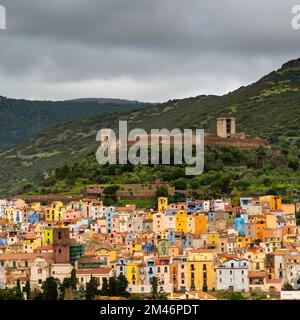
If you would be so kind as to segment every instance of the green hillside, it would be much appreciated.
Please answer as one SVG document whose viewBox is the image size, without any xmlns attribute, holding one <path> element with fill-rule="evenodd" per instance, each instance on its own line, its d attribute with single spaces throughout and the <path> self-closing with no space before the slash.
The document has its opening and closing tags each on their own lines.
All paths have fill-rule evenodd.
<svg viewBox="0 0 300 320">
<path fill-rule="evenodd" d="M 25 192 L 71 192 L 87 183 L 104 182 L 111 183 L 144 179 L 146 181 L 159 176 L 166 170 L 164 178 L 174 184 L 179 179 L 183 179 L 187 187 L 196 187 L 205 189 L 208 193 L 237 192 L 241 189 L 245 192 L 252 193 L 269 191 L 292 194 L 296 194 L 300 188 L 299 166 L 300 146 L 300 59 L 286 63 L 278 70 L 272 72 L 255 83 L 222 96 L 201 96 L 179 100 L 174 100 L 150 106 L 143 109 L 120 113 L 103 113 L 84 119 L 67 123 L 46 129 L 35 138 L 0 154 L 0 194 L 7 194 Z M 233 148 L 208 148 L 206 156 L 206 170 L 204 175 L 189 180 L 181 174 L 174 173 L 175 167 L 118 168 L 110 175 L 101 170 L 113 170 L 97 166 L 94 155 L 97 145 L 95 140 L 97 129 L 116 127 L 119 119 L 127 119 L 131 127 L 146 128 L 203 128 L 208 132 L 215 132 L 216 120 L 220 116 L 234 116 L 237 120 L 237 129 L 244 132 L 251 137 L 259 136 L 268 139 L 273 146 L 273 150 L 264 150 L 263 157 L 259 150 L 240 151 Z M 63 168 L 65 164 L 69 165 L 67 171 L 74 171 L 62 176 L 56 176 L 53 170 L 57 168 Z M 212 186 L 216 181 L 220 184 L 227 183 L 227 188 Z"/>
<path fill-rule="evenodd" d="M 11 99 L 0 96 L 0 150 L 6 148 L 10 147 L 25 141 L 45 129 L 54 125 L 63 123 L 67 121 L 78 120 L 82 118 L 104 112 L 108 112 L 127 111 L 141 108 L 148 105 L 135 101 L 131 101 L 115 99 L 80 99 L 61 101 L 35 101 Z"/>
</svg>

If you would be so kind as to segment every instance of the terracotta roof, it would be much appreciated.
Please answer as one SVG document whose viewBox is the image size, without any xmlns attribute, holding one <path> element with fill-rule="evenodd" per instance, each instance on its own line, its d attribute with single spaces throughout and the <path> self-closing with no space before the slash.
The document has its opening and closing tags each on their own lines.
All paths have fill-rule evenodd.
<svg viewBox="0 0 300 320">
<path fill-rule="evenodd" d="M 109 268 L 99 268 L 95 269 L 78 269 L 76 272 L 77 275 L 106 275 L 110 273 L 111 269 Z"/>
<path fill-rule="evenodd" d="M 284 254 L 288 254 L 288 250 L 286 249 L 278 249 L 274 251 L 274 254 L 283 255 Z"/>
<path fill-rule="evenodd" d="M 266 283 L 279 283 L 279 284 L 283 281 L 280 279 L 268 279 L 267 278 Z"/>
<path fill-rule="evenodd" d="M 48 244 L 50 245 L 41 246 L 35 249 L 34 251 L 49 250 L 53 250 L 53 245 L 52 244 Z"/>
<path fill-rule="evenodd" d="M 26 240 L 33 240 L 39 237 L 36 236 L 38 235 L 33 234 L 35 233 L 29 233 L 29 231 L 26 235 Z"/>
<path fill-rule="evenodd" d="M 53 254 L 51 253 L 40 253 L 42 254 L 34 253 L 10 253 L 6 254 L 1 254 L 0 257 L 0 261 L 13 260 L 33 260 L 39 257 L 45 258 L 47 260 L 52 260 L 53 258 Z"/>
<path fill-rule="evenodd" d="M 265 276 L 265 272 L 263 271 L 249 271 L 248 276 L 250 278 L 264 278 Z"/>
</svg>

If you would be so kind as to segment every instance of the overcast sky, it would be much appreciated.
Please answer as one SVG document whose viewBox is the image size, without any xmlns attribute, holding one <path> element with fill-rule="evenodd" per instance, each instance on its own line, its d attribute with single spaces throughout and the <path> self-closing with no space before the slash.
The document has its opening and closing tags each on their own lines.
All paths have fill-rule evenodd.
<svg viewBox="0 0 300 320">
<path fill-rule="evenodd" d="M 288 60 L 300 57 L 300 31 L 293 30 L 291 26 L 292 15 L 291 9 L 294 4 L 300 4 L 300 0 L 45 0 L 0 0 L 0 4 L 6 6 L 7 16 L 7 31 L 0 30 L 0 95 L 11 97 L 35 99 L 63 99 L 83 97 L 104 97 L 134 99 L 145 101 L 162 101 L 205 94 L 222 94 L 253 82 L 262 76 L 279 67 Z"/>
</svg>

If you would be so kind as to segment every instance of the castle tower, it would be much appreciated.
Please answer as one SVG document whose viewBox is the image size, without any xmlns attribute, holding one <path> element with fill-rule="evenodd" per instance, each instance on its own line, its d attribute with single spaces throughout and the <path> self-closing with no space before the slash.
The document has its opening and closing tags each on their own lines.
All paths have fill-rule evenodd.
<svg viewBox="0 0 300 320">
<path fill-rule="evenodd" d="M 218 137 L 224 138 L 228 138 L 236 134 L 236 119 L 234 118 L 218 118 L 217 121 L 217 133 Z"/>
<path fill-rule="evenodd" d="M 67 228 L 62 228 L 58 227 L 53 229 L 53 240 L 54 258 L 54 262 L 57 263 L 62 264 L 66 264 L 70 262 L 70 246 L 69 229 Z"/>
</svg>

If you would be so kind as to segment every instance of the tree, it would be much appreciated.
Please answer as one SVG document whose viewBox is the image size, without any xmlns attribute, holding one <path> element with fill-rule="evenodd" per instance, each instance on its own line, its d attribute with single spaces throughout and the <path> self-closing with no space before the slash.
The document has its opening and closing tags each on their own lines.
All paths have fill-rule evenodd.
<svg viewBox="0 0 300 320">
<path fill-rule="evenodd" d="M 43 300 L 57 300 L 58 294 L 58 288 L 56 279 L 53 277 L 48 277 L 42 286 L 43 294 L 42 292 Z"/>
<path fill-rule="evenodd" d="M 116 277 L 110 277 L 109 280 L 109 295 L 112 296 L 118 296 L 118 286 L 117 282 Z"/>
<path fill-rule="evenodd" d="M 60 295 L 59 299 L 62 300 L 72 300 L 73 296 L 72 293 L 71 278 L 64 278 L 63 282 L 60 287 Z"/>
<path fill-rule="evenodd" d="M 299 168 L 299 160 L 295 157 L 289 157 L 288 160 L 288 166 L 295 171 L 297 171 Z"/>
<path fill-rule="evenodd" d="M 129 294 L 127 290 L 128 286 L 128 281 L 124 275 L 122 274 L 120 274 L 117 279 L 117 294 L 118 296 L 127 297 L 129 296 Z"/>
<path fill-rule="evenodd" d="M 9 289 L 4 289 L 0 290 L 0 301 L 3 300 L 20 300 L 16 293 L 16 286 L 15 288 Z"/>
<path fill-rule="evenodd" d="M 16 296 L 17 300 L 23 300 L 23 295 L 21 290 L 20 281 L 18 278 L 17 282 L 15 290 L 16 290 Z"/>
<path fill-rule="evenodd" d="M 158 299 L 158 281 L 157 277 L 153 276 L 150 281 L 151 286 L 151 290 L 152 298 L 156 300 Z"/>
<path fill-rule="evenodd" d="M 185 179 L 181 178 L 176 180 L 175 180 L 173 184 L 176 190 L 186 190 L 187 188 L 187 184 Z"/>
<path fill-rule="evenodd" d="M 109 289 L 108 282 L 107 278 L 103 278 L 102 285 L 101 294 L 104 296 L 109 296 L 110 294 Z"/>
<path fill-rule="evenodd" d="M 285 291 L 293 291 L 294 289 L 292 285 L 289 283 L 287 282 L 283 285 L 282 290 Z"/>
<path fill-rule="evenodd" d="M 76 272 L 75 268 L 73 268 L 71 274 L 70 282 L 72 290 L 76 290 L 77 289 L 77 285 Z"/>
<path fill-rule="evenodd" d="M 161 186 L 157 188 L 156 193 L 156 198 L 163 197 L 168 197 L 168 191 L 165 187 Z"/>
<path fill-rule="evenodd" d="M 299 227 L 300 223 L 300 212 L 299 210 L 296 214 L 296 223 Z"/>
<path fill-rule="evenodd" d="M 86 295 L 85 293 L 86 300 L 94 300 L 95 297 L 98 293 L 98 286 L 97 279 L 91 276 L 91 278 L 89 282 L 87 283 L 86 288 Z"/>
<path fill-rule="evenodd" d="M 29 300 L 31 299 L 31 291 L 30 282 L 27 280 L 24 288 L 23 291 L 26 295 L 26 299 Z"/>
<path fill-rule="evenodd" d="M 85 298 L 86 292 L 83 285 L 80 285 L 78 291 L 76 293 L 76 298 L 79 300 L 83 300 Z"/>
<path fill-rule="evenodd" d="M 109 186 L 105 188 L 104 189 L 103 191 L 104 195 L 108 196 L 112 196 L 116 195 L 116 192 L 121 188 L 117 185 L 111 185 L 113 186 Z"/>
</svg>

